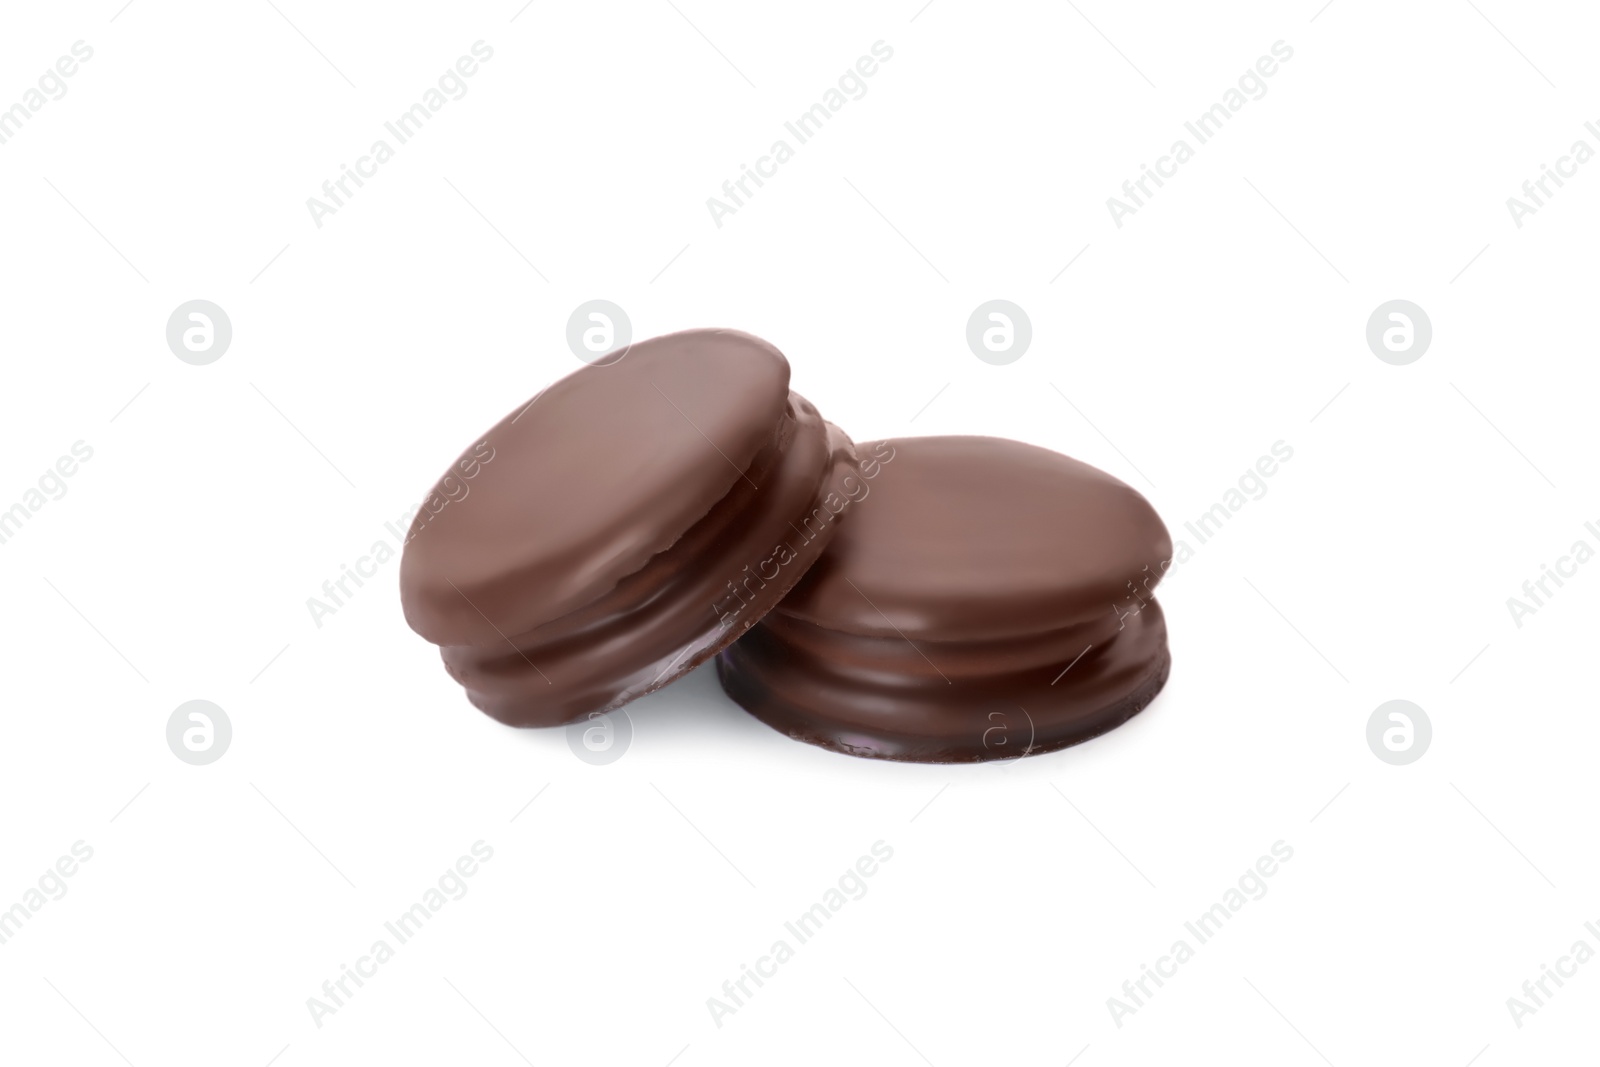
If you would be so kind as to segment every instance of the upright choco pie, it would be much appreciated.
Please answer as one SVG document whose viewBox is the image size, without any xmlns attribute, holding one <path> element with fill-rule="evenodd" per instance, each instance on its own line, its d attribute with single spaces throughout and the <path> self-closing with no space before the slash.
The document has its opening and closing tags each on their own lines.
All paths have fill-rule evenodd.
<svg viewBox="0 0 1600 1067">
<path fill-rule="evenodd" d="M 859 468 L 852 443 L 789 387 L 789 366 L 779 350 L 754 336 L 730 330 L 692 330 L 634 344 L 617 361 L 585 367 L 547 389 L 496 425 L 439 482 L 432 496 L 411 527 L 399 574 L 407 623 L 441 649 L 445 666 L 476 706 L 501 722 L 521 726 L 554 726 L 614 708 L 668 683 L 734 641 L 787 593 L 833 538 L 845 505 L 858 495 Z"/>
<path fill-rule="evenodd" d="M 920 762 L 965 762 L 1006 758 L 1065 747 L 1112 729 L 1145 708 L 1165 684 L 1170 667 L 1164 616 L 1150 594 L 1172 554 L 1171 536 L 1148 502 L 1128 485 L 1077 460 L 1031 445 L 985 437 L 925 437 L 859 444 L 861 455 L 892 453 L 864 501 L 794 591 L 716 661 L 724 690 L 756 717 L 791 737 L 857 756 Z"/>
</svg>

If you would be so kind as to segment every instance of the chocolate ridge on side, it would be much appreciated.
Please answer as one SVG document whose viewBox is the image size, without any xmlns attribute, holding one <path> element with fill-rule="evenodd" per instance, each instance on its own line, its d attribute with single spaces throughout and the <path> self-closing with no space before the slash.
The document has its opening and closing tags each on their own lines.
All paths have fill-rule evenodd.
<svg viewBox="0 0 1600 1067">
<path fill-rule="evenodd" d="M 728 493 L 675 542 L 594 602 L 535 628 L 488 645 L 447 645 L 440 650 L 448 671 L 466 689 L 473 704 L 501 722 L 518 726 L 560 725 L 592 712 L 613 709 L 667 684 L 731 644 L 788 593 L 826 548 L 861 485 L 854 447 L 841 430 L 823 421 L 811 403 L 794 393 L 772 439 L 736 479 Z"/>
<path fill-rule="evenodd" d="M 791 737 L 853 755 L 920 762 L 963 762 L 1002 759 L 1066 747 L 1112 729 L 1145 707 L 1165 684 L 1170 668 L 1165 617 L 1151 594 L 1173 552 L 1165 526 L 1140 494 L 1106 473 L 1050 451 L 995 438 L 941 437 L 862 443 L 861 455 L 893 453 L 873 494 L 792 594 L 717 660 L 724 689 L 753 715 Z"/>
<path fill-rule="evenodd" d="M 1164 615 L 1153 600 L 1133 619 L 1097 642 L 1086 642 L 1080 628 L 1068 628 L 1028 639 L 965 643 L 862 636 L 829 630 L 774 613 L 717 658 L 718 676 L 726 692 L 756 718 L 789 737 L 850 755 L 899 761 L 953 763 L 1008 759 L 1058 750 L 1090 739 L 1121 725 L 1147 706 L 1166 684 L 1171 664 Z"/>
<path fill-rule="evenodd" d="M 592 603 L 674 543 L 733 488 L 761 451 L 768 448 L 789 404 L 789 364 L 774 346 L 747 333 L 721 329 L 685 331 L 636 343 L 616 362 L 587 366 L 555 383 L 500 421 L 441 478 L 409 530 L 400 568 L 402 606 L 411 628 L 437 645 L 501 646 L 505 635 L 524 633 Z"/>
<path fill-rule="evenodd" d="M 1017 636 L 1057 628 L 1069 622 L 1092 622 L 1129 597 L 1130 586 L 1153 588 L 1173 550 L 1170 536 L 1156 512 L 1138 491 L 1106 472 L 1060 453 L 1014 440 L 977 436 L 930 436 L 866 443 L 863 452 L 887 445 L 898 453 L 858 521 L 779 610 L 833 629 L 889 637 L 902 631 L 937 640 Z"/>
</svg>

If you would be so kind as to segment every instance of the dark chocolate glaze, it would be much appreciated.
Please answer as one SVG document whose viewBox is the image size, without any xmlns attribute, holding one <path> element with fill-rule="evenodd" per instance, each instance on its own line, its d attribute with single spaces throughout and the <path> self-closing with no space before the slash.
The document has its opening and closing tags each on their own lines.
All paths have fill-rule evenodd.
<svg viewBox="0 0 1600 1067">
<path fill-rule="evenodd" d="M 893 450 L 855 514 L 789 597 L 717 660 L 725 691 L 758 718 L 794 738 L 855 755 L 920 762 L 966 762 L 1009 758 L 1066 747 L 1112 729 L 1144 708 L 1164 686 L 1170 667 L 1164 616 L 1151 594 L 1173 554 L 1165 525 L 1139 493 L 1106 473 L 1057 453 L 1012 441 L 978 437 L 929 437 L 859 445 L 861 456 Z"/>
<path fill-rule="evenodd" d="M 792 588 L 834 535 L 840 513 L 828 507 L 858 468 L 852 443 L 788 387 L 788 366 L 775 348 L 747 334 L 705 330 L 677 334 L 634 345 L 618 363 L 585 368 L 547 390 L 485 435 L 493 457 L 485 462 L 481 445 L 462 457 L 479 457 L 465 495 L 418 516 L 401 563 L 402 600 L 411 626 L 440 646 L 446 667 L 475 705 L 498 720 L 518 727 L 557 725 L 620 706 L 675 679 L 735 640 Z M 785 545 L 782 564 L 764 565 Z"/>
</svg>

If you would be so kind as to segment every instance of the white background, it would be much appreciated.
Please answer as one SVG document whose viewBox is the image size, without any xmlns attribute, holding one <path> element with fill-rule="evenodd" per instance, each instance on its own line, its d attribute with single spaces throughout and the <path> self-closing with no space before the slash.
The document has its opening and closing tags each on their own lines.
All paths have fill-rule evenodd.
<svg viewBox="0 0 1600 1067">
<path fill-rule="evenodd" d="M 1193 1061 L 1344 1065 L 1573 1062 L 1592 1052 L 1600 963 L 1586 965 L 1518 1028 L 1505 1002 L 1600 921 L 1592 662 L 1600 563 L 1585 567 L 1518 628 L 1505 603 L 1600 520 L 1593 476 L 1596 161 L 1518 229 L 1505 202 L 1600 119 L 1594 13 L 1578 3 L 1414 2 L 1159 4 L 728 2 L 362 4 L 105 0 L 6 8 L 0 34 L 0 106 L 11 106 L 79 39 L 95 55 L 0 151 L 1 511 L 82 439 L 95 454 L 0 550 L 7 702 L 0 762 L 0 908 L 12 906 L 80 839 L 94 855 L 0 952 L 0 1061 L 73 1064 L 600 1063 L 1142 1064 Z M 562 731 L 512 732 L 473 710 L 399 612 L 394 561 L 318 628 L 305 602 L 377 542 L 476 433 L 577 364 L 563 341 L 567 315 L 593 297 L 621 304 L 640 338 L 691 326 L 742 327 L 786 351 L 795 387 L 858 438 L 947 432 L 1016 436 L 1099 464 L 1146 492 L 1178 538 L 1280 439 L 1294 458 L 1162 587 L 1176 666 L 1156 704 L 1111 736 L 1014 765 L 900 767 L 789 742 L 724 699 L 709 668 L 631 707 L 632 747 L 608 767 L 579 761 Z M 810 144 L 718 229 L 704 204 L 881 39 L 895 54 Z M 1121 229 L 1105 204 L 1280 39 L 1295 52 L 1253 100 Z M 738 1012 L 715 1026 L 706 1004 L 880 839 L 894 858 Z M 321 229 L 305 206 L 480 39 L 494 58 Z M 494 858 L 339 1011 L 315 1024 L 306 1005 L 479 839 Z M 1295 851 L 1267 886 L 1120 1028 L 1106 1005 L 1280 839 Z M 983 364 L 965 346 L 967 315 L 993 297 L 1028 310 L 1033 346 L 1010 366 Z M 167 316 L 196 297 L 228 311 L 233 346 L 209 367 L 182 364 L 165 345 Z M 1400 297 L 1428 311 L 1433 346 L 1408 367 L 1379 362 L 1363 336 L 1374 307 Z M 193 768 L 167 750 L 168 715 L 197 697 L 225 708 L 235 736 L 222 760 Z M 1400 697 L 1426 709 L 1435 737 L 1421 761 L 1389 767 L 1366 747 L 1372 709 Z"/>
</svg>

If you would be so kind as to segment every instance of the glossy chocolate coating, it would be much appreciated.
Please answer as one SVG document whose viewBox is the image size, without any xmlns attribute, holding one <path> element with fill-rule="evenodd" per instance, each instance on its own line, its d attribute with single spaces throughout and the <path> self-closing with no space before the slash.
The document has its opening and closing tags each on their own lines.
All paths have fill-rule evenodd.
<svg viewBox="0 0 1600 1067">
<path fill-rule="evenodd" d="M 696 330 L 634 344 L 619 362 L 580 369 L 508 416 L 462 457 L 429 499 L 449 502 L 418 513 L 401 560 L 402 603 L 411 627 L 441 647 L 446 668 L 478 707 L 502 722 L 522 726 L 557 725 L 620 706 L 677 678 L 739 636 L 788 591 L 831 539 L 839 522 L 826 503 L 857 468 L 852 444 L 788 386 L 788 365 L 776 348 L 750 335 L 728 330 Z M 754 574 L 781 543 L 792 546 L 783 564 Z"/>
<path fill-rule="evenodd" d="M 893 450 L 879 472 L 864 464 L 871 490 L 815 566 L 779 606 L 717 659 L 725 690 L 756 717 L 794 738 L 858 756 L 922 762 L 964 762 L 1010 758 L 1065 747 L 1112 729 L 1144 708 L 1164 686 L 1170 667 L 1164 618 L 1151 593 L 1172 556 L 1171 536 L 1141 494 L 1106 473 L 1057 453 L 1017 442 L 983 437 L 926 437 L 858 445 L 862 458 Z"/>
</svg>

